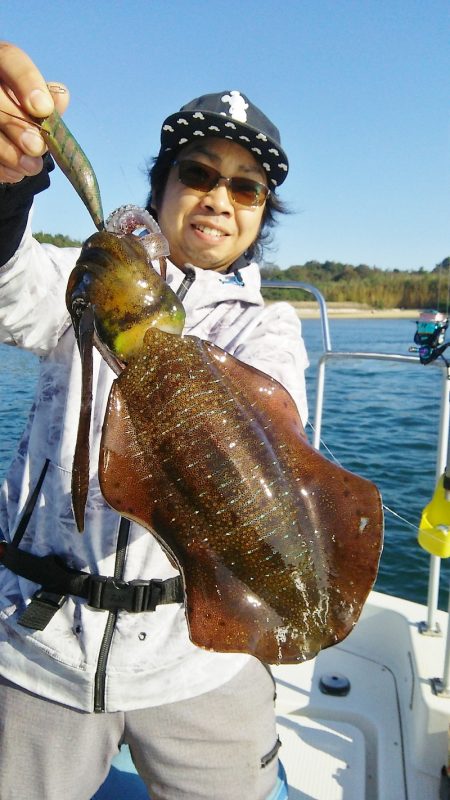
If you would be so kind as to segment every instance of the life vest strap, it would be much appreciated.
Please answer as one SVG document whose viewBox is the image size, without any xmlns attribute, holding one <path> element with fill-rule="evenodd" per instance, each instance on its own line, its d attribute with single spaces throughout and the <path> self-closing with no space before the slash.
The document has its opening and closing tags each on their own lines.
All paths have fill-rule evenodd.
<svg viewBox="0 0 450 800">
<path fill-rule="evenodd" d="M 105 611 L 122 610 L 132 613 L 139 613 L 143 611 L 154 611 L 158 605 L 172 603 L 182 603 L 184 599 L 183 583 L 180 575 L 164 580 L 157 579 L 124 581 L 113 577 L 92 574 L 72 569 L 66 565 L 60 557 L 54 555 L 38 556 L 20 549 L 7 541 L 0 541 L 0 563 L 18 575 L 41 585 L 41 589 L 36 592 L 30 604 L 20 618 L 19 623 L 24 626 L 42 630 L 65 601 L 69 594 L 85 599 L 90 607 Z"/>
</svg>

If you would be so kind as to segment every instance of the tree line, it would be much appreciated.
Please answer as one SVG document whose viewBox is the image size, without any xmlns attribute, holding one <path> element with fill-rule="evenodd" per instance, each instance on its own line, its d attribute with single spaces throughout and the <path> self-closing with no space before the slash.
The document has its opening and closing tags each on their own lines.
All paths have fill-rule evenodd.
<svg viewBox="0 0 450 800">
<path fill-rule="evenodd" d="M 49 243 L 59 247 L 81 247 L 82 243 L 80 240 L 72 239 L 65 235 L 59 233 L 54 235 L 40 231 L 33 234 L 36 239 L 41 243 Z"/>
<path fill-rule="evenodd" d="M 331 261 L 321 262 L 311 261 L 282 270 L 275 264 L 267 263 L 262 267 L 261 274 L 264 279 L 275 281 L 299 281 L 312 284 L 320 290 L 328 302 L 352 302 L 379 309 L 388 308 L 436 308 L 444 311 L 448 309 L 450 296 L 450 257 L 447 257 L 431 271 L 426 271 L 423 267 L 415 271 L 386 270 L 361 264 L 357 266 Z M 265 299 L 308 300 L 312 297 L 303 291 L 294 289 L 282 290 L 274 288 L 262 289 Z"/>
<path fill-rule="evenodd" d="M 362 264 L 356 266 L 334 261 L 319 262 L 314 260 L 282 270 L 275 263 L 265 263 L 260 271 L 263 279 L 275 281 L 298 281 L 312 284 L 320 290 L 328 302 L 351 302 L 379 309 L 388 308 L 435 308 L 446 312 L 450 304 L 450 257 L 446 257 L 429 272 L 422 267 L 415 271 L 387 270 Z M 271 300 L 311 300 L 310 294 L 300 290 L 292 289 L 284 290 L 273 288 L 263 289 L 264 298 Z M 82 242 L 61 234 L 53 235 L 39 231 L 35 236 L 41 242 L 50 243 L 60 247 L 81 246 Z"/>
</svg>

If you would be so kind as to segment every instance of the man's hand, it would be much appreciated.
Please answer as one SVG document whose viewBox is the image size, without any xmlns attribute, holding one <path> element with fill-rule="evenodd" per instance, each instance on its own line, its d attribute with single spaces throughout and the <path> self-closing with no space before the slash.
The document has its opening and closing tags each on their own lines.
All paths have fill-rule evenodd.
<svg viewBox="0 0 450 800">
<path fill-rule="evenodd" d="M 16 183 L 26 176 L 38 174 L 42 169 L 42 156 L 47 149 L 37 127 L 29 121 L 34 118 L 39 120 L 51 114 L 55 107 L 62 114 L 69 102 L 69 93 L 62 84 L 47 84 L 40 72 L 28 56 L 16 46 L 6 42 L 0 42 L 0 183 Z"/>
</svg>

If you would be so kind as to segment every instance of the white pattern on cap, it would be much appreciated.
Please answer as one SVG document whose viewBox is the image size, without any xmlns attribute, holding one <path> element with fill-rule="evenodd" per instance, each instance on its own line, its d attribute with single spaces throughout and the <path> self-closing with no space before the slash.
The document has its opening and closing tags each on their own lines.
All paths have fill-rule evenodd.
<svg viewBox="0 0 450 800">
<path fill-rule="evenodd" d="M 233 90 L 229 93 L 221 97 L 221 101 L 230 105 L 229 114 L 235 120 L 245 123 L 247 122 L 247 116 L 246 109 L 249 107 L 245 100 L 237 90 Z"/>
</svg>

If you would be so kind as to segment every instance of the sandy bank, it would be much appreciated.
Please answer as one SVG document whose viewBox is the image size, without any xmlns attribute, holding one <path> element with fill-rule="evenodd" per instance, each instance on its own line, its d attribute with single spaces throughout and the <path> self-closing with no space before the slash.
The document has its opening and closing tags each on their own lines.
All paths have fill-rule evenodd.
<svg viewBox="0 0 450 800">
<path fill-rule="evenodd" d="M 366 305 L 355 303 L 341 303 L 329 302 L 327 306 L 329 318 L 338 319 L 338 318 L 367 319 L 402 319 L 400 318 L 417 320 L 421 310 L 413 309 L 374 309 Z M 301 318 L 310 318 L 312 319 L 320 317 L 319 309 L 317 303 L 313 301 L 295 301 L 291 303 L 298 312 Z"/>
</svg>

